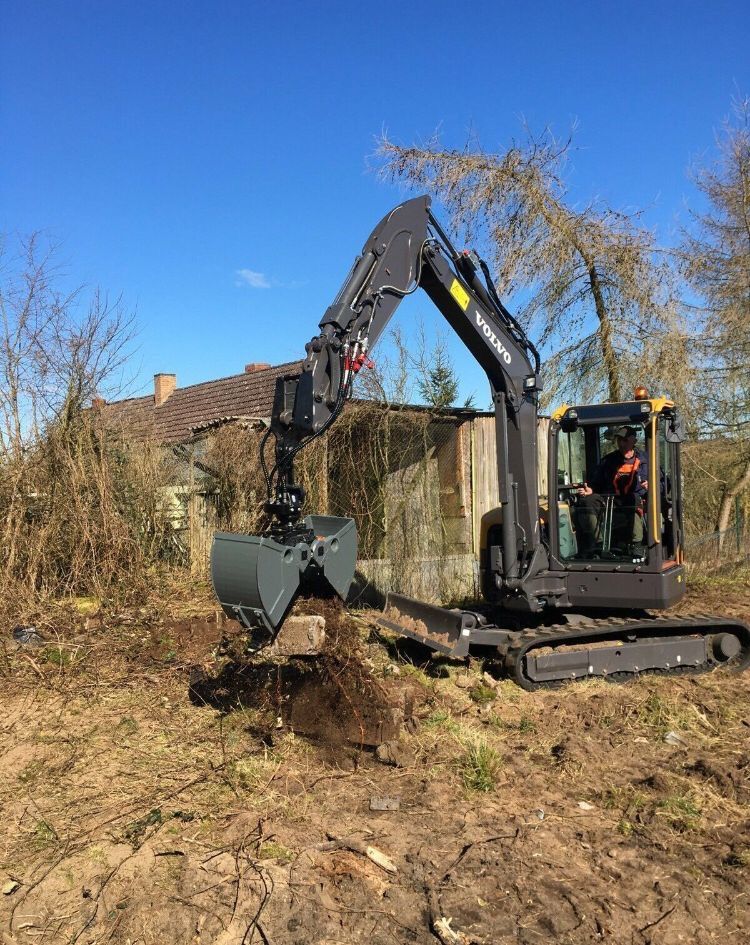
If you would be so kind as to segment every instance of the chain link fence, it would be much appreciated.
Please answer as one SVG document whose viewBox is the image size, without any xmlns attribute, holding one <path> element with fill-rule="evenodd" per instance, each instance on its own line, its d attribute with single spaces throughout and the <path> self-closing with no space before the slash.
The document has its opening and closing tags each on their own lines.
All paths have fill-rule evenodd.
<svg viewBox="0 0 750 945">
<path fill-rule="evenodd" d="M 735 524 L 726 530 L 708 532 L 685 542 L 686 571 L 690 574 L 702 574 L 741 568 L 750 564 L 750 529 L 746 528 L 743 520 L 738 518 Z"/>
</svg>

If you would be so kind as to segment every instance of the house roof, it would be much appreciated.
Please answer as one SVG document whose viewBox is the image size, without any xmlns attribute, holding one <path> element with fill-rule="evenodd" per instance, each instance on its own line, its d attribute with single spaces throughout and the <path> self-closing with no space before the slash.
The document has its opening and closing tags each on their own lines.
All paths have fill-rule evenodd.
<svg viewBox="0 0 750 945">
<path fill-rule="evenodd" d="M 276 377 L 300 371 L 301 362 L 293 361 L 265 369 L 230 376 L 175 389 L 163 404 L 156 406 L 154 395 L 125 399 L 104 405 L 102 409 L 108 422 L 113 422 L 137 438 L 153 437 L 165 445 L 188 441 L 196 430 L 229 419 L 261 419 L 271 416 Z"/>
<path fill-rule="evenodd" d="M 276 378 L 280 376 L 299 373 L 302 361 L 291 362 L 174 389 L 164 402 L 156 406 L 154 394 L 115 401 L 100 406 L 107 423 L 122 429 L 128 436 L 137 439 L 154 439 L 165 445 L 184 443 L 198 435 L 227 422 L 265 419 L 271 417 Z M 491 415 L 473 408 L 443 408 L 438 410 L 420 405 L 399 404 L 399 409 L 424 411 L 456 419 Z"/>
</svg>

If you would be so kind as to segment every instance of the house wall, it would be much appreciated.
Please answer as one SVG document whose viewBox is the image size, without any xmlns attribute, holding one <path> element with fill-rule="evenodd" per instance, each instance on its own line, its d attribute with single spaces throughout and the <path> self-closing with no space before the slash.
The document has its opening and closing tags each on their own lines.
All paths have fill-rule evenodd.
<svg viewBox="0 0 750 945">
<path fill-rule="evenodd" d="M 476 594 L 481 516 L 498 505 L 498 488 L 494 417 L 437 417 L 413 443 L 390 451 L 403 464 L 385 474 L 383 510 L 385 537 L 380 557 L 358 562 L 360 570 L 374 588 L 383 593 L 393 590 L 438 603 L 445 603 Z M 199 571 L 207 566 L 213 532 L 218 525 L 215 495 L 194 491 L 188 502 L 180 533 L 191 558 L 193 569 Z M 538 438 L 540 494 L 546 494 L 547 450 L 547 420 L 541 419 Z M 325 477 L 326 486 L 315 503 L 317 510 L 329 512 L 327 497 L 337 487 Z"/>
</svg>

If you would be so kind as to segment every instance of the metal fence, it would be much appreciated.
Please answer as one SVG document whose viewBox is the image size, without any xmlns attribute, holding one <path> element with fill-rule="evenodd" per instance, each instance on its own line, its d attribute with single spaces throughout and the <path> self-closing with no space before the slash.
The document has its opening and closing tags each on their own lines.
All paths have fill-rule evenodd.
<svg viewBox="0 0 750 945">
<path fill-rule="evenodd" d="M 686 570 L 691 574 L 714 573 L 725 569 L 729 570 L 750 564 L 750 529 L 746 528 L 743 520 L 738 518 L 733 526 L 725 530 L 709 532 L 685 541 Z"/>
</svg>

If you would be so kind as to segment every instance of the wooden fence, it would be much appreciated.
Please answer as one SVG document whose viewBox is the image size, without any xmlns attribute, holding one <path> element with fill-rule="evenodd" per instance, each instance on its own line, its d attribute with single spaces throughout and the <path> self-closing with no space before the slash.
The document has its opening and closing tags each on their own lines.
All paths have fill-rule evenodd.
<svg viewBox="0 0 750 945">
<path fill-rule="evenodd" d="M 430 601 L 444 603 L 477 594 L 481 516 L 498 505 L 498 481 L 494 416 L 438 415 L 429 420 L 429 435 L 421 435 L 419 450 L 397 448 L 393 454 L 404 458 L 385 474 L 382 530 L 384 534 L 380 555 L 359 561 L 360 573 L 380 592 L 394 590 Z M 213 532 L 219 527 L 218 498 L 190 466 L 178 494 L 183 511 L 175 527 L 195 572 L 206 571 Z M 547 420 L 540 420 L 538 441 L 540 494 L 546 494 Z M 314 511 L 333 511 L 327 506 Z M 331 484 L 329 494 L 336 491 Z"/>
</svg>

